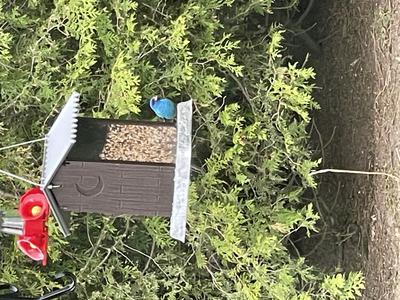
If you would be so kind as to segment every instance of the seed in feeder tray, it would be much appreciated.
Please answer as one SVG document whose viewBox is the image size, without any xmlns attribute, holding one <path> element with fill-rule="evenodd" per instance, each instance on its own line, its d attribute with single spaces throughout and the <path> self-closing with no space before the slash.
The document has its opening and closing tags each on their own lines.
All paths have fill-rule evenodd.
<svg viewBox="0 0 400 300">
<path fill-rule="evenodd" d="M 134 161 L 145 162 L 168 163 L 175 163 L 176 132 L 176 128 L 172 126 L 156 125 L 113 124 L 109 127 L 105 144 L 99 158 L 103 160 L 113 160 Z"/>
</svg>

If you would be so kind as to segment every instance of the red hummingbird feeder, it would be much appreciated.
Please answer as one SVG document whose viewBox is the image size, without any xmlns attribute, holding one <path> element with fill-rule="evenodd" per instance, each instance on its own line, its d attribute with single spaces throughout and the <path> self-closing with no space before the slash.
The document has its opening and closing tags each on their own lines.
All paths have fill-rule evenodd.
<svg viewBox="0 0 400 300">
<path fill-rule="evenodd" d="M 36 261 L 42 261 L 42 266 L 46 265 L 47 261 L 48 230 L 46 224 L 49 214 L 49 206 L 43 192 L 38 188 L 32 188 L 25 193 L 20 199 L 19 209 L 19 213 L 23 221 L 22 235 L 19 236 L 17 242 L 20 250 L 27 256 Z"/>
<path fill-rule="evenodd" d="M 64 161 L 67 154 L 75 142 L 76 134 L 79 93 L 73 93 L 51 127 L 45 138 L 6 147 L 4 148 L 10 148 L 21 145 L 44 140 L 45 144 L 42 173 L 40 184 L 36 184 L 25 178 L 0 170 L 2 174 L 33 184 L 37 186 L 26 191 L 20 198 L 18 210 L 19 216 L 15 217 L 10 217 L 0 214 L 0 231 L 9 234 L 17 235 L 17 244 L 20 250 L 34 261 L 41 261 L 44 267 L 47 262 L 48 230 L 47 223 L 51 209 L 52 214 L 59 225 L 62 233 L 67 237 L 70 233 L 68 223 L 68 219 L 65 214 L 60 208 L 51 191 L 53 187 L 51 182 L 60 166 Z"/>
<path fill-rule="evenodd" d="M 17 244 L 20 250 L 34 261 L 42 261 L 42 265 L 45 266 L 47 262 L 48 231 L 46 223 L 49 216 L 49 206 L 43 192 L 38 188 L 32 188 L 23 195 L 21 196 L 18 209 L 19 217 L 2 217 L 1 220 L 0 230 L 5 233 L 18 235 Z"/>
</svg>

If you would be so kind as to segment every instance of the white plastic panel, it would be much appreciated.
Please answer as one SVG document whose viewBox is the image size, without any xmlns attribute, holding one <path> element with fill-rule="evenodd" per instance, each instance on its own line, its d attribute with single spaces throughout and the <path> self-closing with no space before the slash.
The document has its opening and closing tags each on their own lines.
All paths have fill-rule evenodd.
<svg viewBox="0 0 400 300">
<path fill-rule="evenodd" d="M 68 236 L 70 232 L 67 219 L 65 215 L 59 206 L 50 189 L 51 188 L 50 184 L 62 163 L 63 163 L 76 140 L 77 126 L 77 118 L 79 110 L 79 93 L 73 92 L 47 134 L 45 142 L 43 163 L 41 183 L 42 185 L 42 189 L 50 205 L 52 213 L 60 227 L 60 229 L 64 236 Z"/>
<path fill-rule="evenodd" d="M 188 101 L 177 104 L 177 142 L 176 155 L 173 202 L 170 229 L 170 236 L 173 238 L 183 242 L 185 241 L 187 213 L 188 209 L 188 203 L 190 179 L 192 142 L 192 137 L 191 133 L 192 129 L 192 100 Z"/>
<path fill-rule="evenodd" d="M 76 140 L 77 126 L 77 118 L 79 110 L 79 93 L 75 92 L 70 97 L 46 136 L 43 165 L 41 184 L 45 187 L 48 186 L 55 175 L 58 169 L 65 159 Z"/>
</svg>

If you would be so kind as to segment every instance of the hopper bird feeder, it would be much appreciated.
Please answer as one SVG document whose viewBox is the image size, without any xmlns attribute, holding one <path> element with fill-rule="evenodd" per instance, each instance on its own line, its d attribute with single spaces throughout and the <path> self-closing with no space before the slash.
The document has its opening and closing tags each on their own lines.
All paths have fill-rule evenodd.
<svg viewBox="0 0 400 300">
<path fill-rule="evenodd" d="M 59 157 L 57 167 L 52 172 L 50 183 L 49 198 L 53 200 L 62 211 L 97 213 L 114 215 L 151 216 L 162 216 L 171 218 L 171 236 L 184 242 L 185 234 L 190 171 L 191 149 L 191 135 L 192 101 L 177 104 L 177 122 L 154 122 L 73 117 L 69 122 L 72 128 L 76 128 L 76 138 L 68 151 L 51 154 Z M 74 93 L 66 105 L 72 102 L 72 106 L 76 106 L 80 94 Z M 66 133 L 60 132 L 59 140 Z M 56 121 L 62 116 L 62 112 Z"/>
<path fill-rule="evenodd" d="M 41 182 L 39 186 L 28 191 L 20 198 L 19 217 L 11 218 L 0 214 L 0 232 L 18 235 L 18 246 L 27 255 L 35 260 L 40 260 L 46 265 L 48 235 L 46 223 L 50 210 L 59 225 L 62 233 L 66 236 L 70 235 L 69 224 L 69 212 L 101 213 L 111 215 L 156 216 L 170 217 L 170 236 L 183 242 L 185 237 L 190 177 L 191 145 L 192 101 L 182 102 L 177 105 L 177 117 L 175 122 L 155 122 L 88 118 L 78 117 L 79 94 L 74 92 L 54 122 L 45 138 L 45 142 Z M 5 172 L 15 178 L 22 178 Z"/>
</svg>

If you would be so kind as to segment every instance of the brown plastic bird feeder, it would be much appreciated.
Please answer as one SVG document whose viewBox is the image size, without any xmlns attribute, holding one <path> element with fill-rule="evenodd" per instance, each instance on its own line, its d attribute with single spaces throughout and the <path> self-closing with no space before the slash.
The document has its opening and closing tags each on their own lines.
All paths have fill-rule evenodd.
<svg viewBox="0 0 400 300">
<path fill-rule="evenodd" d="M 177 122 L 156 122 L 87 118 L 76 117 L 77 126 L 75 142 L 56 171 L 51 181 L 51 196 L 62 211 L 97 213 L 112 215 L 152 216 L 162 216 L 171 218 L 171 236 L 184 241 L 190 168 L 191 140 L 191 123 L 192 105 L 190 101 L 177 105 Z"/>
</svg>

